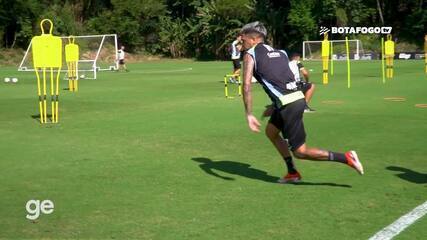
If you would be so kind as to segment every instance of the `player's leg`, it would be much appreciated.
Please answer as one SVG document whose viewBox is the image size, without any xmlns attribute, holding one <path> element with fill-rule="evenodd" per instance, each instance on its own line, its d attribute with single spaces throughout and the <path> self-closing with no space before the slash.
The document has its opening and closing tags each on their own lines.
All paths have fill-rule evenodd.
<svg viewBox="0 0 427 240">
<path fill-rule="evenodd" d="M 306 92 L 305 93 L 305 97 L 307 104 L 309 103 L 313 95 L 315 88 L 315 84 L 311 83 L 307 83 L 307 88 L 308 88 Z"/>
<path fill-rule="evenodd" d="M 233 59 L 233 73 L 234 77 L 232 77 L 233 83 L 237 83 L 238 81 L 238 76 L 240 76 L 240 71 L 241 67 L 240 60 L 238 59 Z"/>
<path fill-rule="evenodd" d="M 284 159 L 290 157 L 291 157 L 290 151 L 288 149 L 288 145 L 286 141 L 284 140 L 280 134 L 280 130 L 271 123 L 268 123 L 265 130 L 266 135 L 273 144 L 277 150 Z"/>
<path fill-rule="evenodd" d="M 284 132 L 288 137 L 292 152 L 293 152 L 295 157 L 297 157 L 301 159 L 317 161 L 329 161 L 343 163 L 348 165 L 354 168 L 361 174 L 363 174 L 363 167 L 354 151 L 350 151 L 345 153 L 341 153 L 324 150 L 317 148 L 312 147 L 308 147 L 305 142 L 306 138 L 306 135 L 302 118 L 303 113 L 305 105 L 305 100 L 299 100 L 295 102 L 290 104 L 281 113 L 284 123 Z"/>
<path fill-rule="evenodd" d="M 289 150 L 288 145 L 284 138 L 280 134 L 280 130 L 277 126 L 283 125 L 280 118 L 280 114 L 276 109 L 273 113 L 267 126 L 265 130 L 266 135 L 275 147 L 276 149 L 282 157 L 285 162 L 288 172 L 283 178 L 278 181 L 281 183 L 292 182 L 296 182 L 301 180 L 301 176 L 296 169 L 295 165 Z"/>
<path fill-rule="evenodd" d="M 241 65 L 240 61 L 239 59 L 235 59 L 234 61 L 233 59 L 233 70 L 234 68 L 233 74 L 237 76 L 240 75 Z"/>
<path fill-rule="evenodd" d="M 307 104 L 305 108 L 304 112 L 315 112 L 315 110 L 309 107 L 308 104 L 312 97 L 314 92 L 315 86 L 315 85 L 311 83 L 305 82 L 303 85 L 303 92 L 305 96 L 306 104 Z"/>
<path fill-rule="evenodd" d="M 309 147 L 304 143 L 296 149 L 293 152 L 295 156 L 301 159 L 317 161 L 325 161 L 329 160 L 329 151 L 324 150 L 312 147 Z M 345 156 L 344 159 L 340 158 L 338 158 L 338 162 L 346 163 L 345 160 Z"/>
<path fill-rule="evenodd" d="M 121 59 L 119 61 L 119 71 L 122 69 L 124 69 L 124 61 L 125 60 Z"/>
<path fill-rule="evenodd" d="M 241 69 L 239 68 L 238 68 L 234 70 L 233 75 L 237 76 L 236 77 L 240 75 L 240 73 Z"/>
<path fill-rule="evenodd" d="M 358 158 L 356 151 L 349 151 L 345 153 L 335 152 L 324 150 L 318 148 L 305 146 L 307 145 L 305 143 L 298 148 L 293 151 L 294 155 L 298 158 L 307 160 L 318 161 L 327 161 L 338 162 L 346 164 L 353 168 L 360 174 L 364 174 L 363 166 Z"/>
</svg>

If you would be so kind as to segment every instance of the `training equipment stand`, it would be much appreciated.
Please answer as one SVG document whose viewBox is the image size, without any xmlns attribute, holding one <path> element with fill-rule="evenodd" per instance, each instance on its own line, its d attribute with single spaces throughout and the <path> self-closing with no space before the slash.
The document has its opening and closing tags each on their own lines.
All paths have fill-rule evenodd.
<svg viewBox="0 0 427 240">
<path fill-rule="evenodd" d="M 238 85 L 238 96 L 240 97 L 242 94 L 241 79 L 240 75 L 230 74 L 224 76 L 224 88 L 225 96 L 227 99 L 231 99 L 235 97 L 229 95 L 228 82 L 228 78 L 232 79 L 236 79 L 234 80 Z"/>
<path fill-rule="evenodd" d="M 75 42 L 75 38 L 72 36 L 69 37 L 69 42 L 65 47 L 65 54 L 67 66 L 67 76 L 69 84 L 69 91 L 73 92 L 77 92 L 78 90 L 78 69 L 79 51 L 79 47 Z"/>
<path fill-rule="evenodd" d="M 46 70 L 50 76 L 51 114 L 51 123 L 58 123 L 59 109 L 59 80 L 62 63 L 62 42 L 60 38 L 52 35 L 53 25 L 52 21 L 48 19 L 43 19 L 40 24 L 42 35 L 33 37 L 32 42 L 33 46 L 32 51 L 33 61 L 35 72 L 37 79 L 37 88 L 39 99 L 40 123 L 47 123 L 47 87 Z M 43 23 L 46 22 L 50 23 L 50 29 L 48 34 L 44 32 Z M 54 72 L 56 72 L 56 77 L 54 80 Z M 42 73 L 42 79 L 40 79 L 40 73 Z"/>
</svg>

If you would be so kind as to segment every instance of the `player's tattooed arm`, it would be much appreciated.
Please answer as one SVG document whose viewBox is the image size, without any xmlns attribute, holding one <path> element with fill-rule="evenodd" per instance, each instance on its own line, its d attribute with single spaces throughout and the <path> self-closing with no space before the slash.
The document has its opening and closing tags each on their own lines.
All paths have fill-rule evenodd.
<svg viewBox="0 0 427 240">
<path fill-rule="evenodd" d="M 252 114 L 252 103 L 251 84 L 251 80 L 253 75 L 254 61 L 251 55 L 249 54 L 245 54 L 243 58 L 243 66 L 244 64 L 243 73 L 243 98 L 245 109 L 246 116 Z"/>
<path fill-rule="evenodd" d="M 247 121 L 250 129 L 255 132 L 259 132 L 260 130 L 260 125 L 261 125 L 254 115 L 252 113 L 252 101 L 251 86 L 251 82 L 253 74 L 254 64 L 254 60 L 251 55 L 247 54 L 245 54 L 243 59 L 244 61 L 244 71 L 243 75 L 244 79 L 243 84 L 243 98 L 246 116 Z"/>
</svg>

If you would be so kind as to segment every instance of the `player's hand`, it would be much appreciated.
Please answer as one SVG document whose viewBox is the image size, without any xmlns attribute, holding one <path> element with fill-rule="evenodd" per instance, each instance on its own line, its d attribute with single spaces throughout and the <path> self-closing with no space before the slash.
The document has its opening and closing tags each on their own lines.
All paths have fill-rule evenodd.
<svg viewBox="0 0 427 240">
<path fill-rule="evenodd" d="M 259 122 L 256 118 L 256 117 L 251 114 L 249 115 L 247 115 L 247 117 L 248 125 L 251 130 L 251 131 L 256 132 L 260 132 L 260 128 L 261 124 Z"/>
<path fill-rule="evenodd" d="M 266 108 L 263 113 L 262 115 L 262 119 L 263 118 L 271 116 L 274 110 L 274 107 L 271 105 L 267 106 L 266 107 Z"/>
</svg>

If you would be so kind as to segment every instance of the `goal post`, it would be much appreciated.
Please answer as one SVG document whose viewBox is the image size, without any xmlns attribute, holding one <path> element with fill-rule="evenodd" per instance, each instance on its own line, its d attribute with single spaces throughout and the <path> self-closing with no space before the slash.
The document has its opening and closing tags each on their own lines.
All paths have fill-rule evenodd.
<svg viewBox="0 0 427 240">
<path fill-rule="evenodd" d="M 321 49 L 322 41 L 303 41 L 302 54 L 303 60 L 322 60 L 321 55 Z M 333 60 L 346 60 L 346 40 L 329 40 L 331 45 L 330 49 L 333 49 L 333 51 L 330 55 Z M 348 40 L 350 56 L 350 60 L 360 60 L 364 53 L 363 46 L 361 41 L 356 39 Z"/>
<path fill-rule="evenodd" d="M 75 38 L 75 42 L 79 47 L 79 57 L 78 64 L 79 68 L 78 71 L 87 79 L 97 79 L 97 71 L 109 71 L 118 69 L 118 47 L 117 34 L 103 34 L 101 35 L 95 35 L 73 36 Z M 32 43 L 31 41 L 18 68 L 18 71 L 34 71 L 34 68 L 32 60 Z M 64 47 L 68 42 L 68 36 L 62 36 L 61 38 Z M 63 48 L 63 66 L 66 66 L 65 59 L 65 52 Z M 61 72 L 67 72 L 66 68 L 62 68 Z"/>
</svg>

